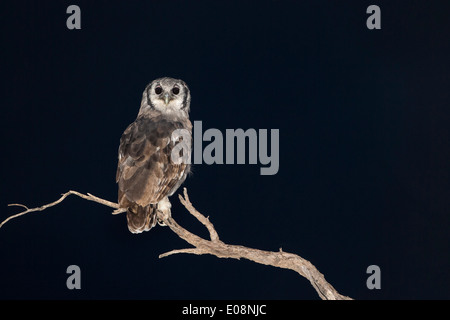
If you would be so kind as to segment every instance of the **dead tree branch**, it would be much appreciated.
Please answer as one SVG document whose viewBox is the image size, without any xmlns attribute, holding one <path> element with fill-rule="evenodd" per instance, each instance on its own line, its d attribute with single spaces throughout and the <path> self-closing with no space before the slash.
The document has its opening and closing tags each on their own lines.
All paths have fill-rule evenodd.
<svg viewBox="0 0 450 320">
<path fill-rule="evenodd" d="M 25 208 L 26 210 L 11 216 L 6 219 L 0 223 L 0 228 L 9 221 L 13 219 L 31 212 L 42 211 L 48 208 L 56 205 L 62 202 L 66 198 L 70 195 L 76 195 L 84 199 L 96 202 L 115 209 L 112 214 L 116 214 L 121 213 L 127 211 L 124 209 L 119 207 L 118 203 L 111 202 L 95 196 L 89 193 L 85 195 L 76 191 L 71 190 L 61 195 L 59 199 L 51 203 L 38 207 L 29 209 L 28 207 L 22 204 L 8 204 L 8 206 L 19 206 Z"/>
<path fill-rule="evenodd" d="M 158 218 L 164 222 L 169 228 L 181 238 L 193 246 L 194 248 L 177 249 L 161 254 L 159 258 L 181 253 L 195 254 L 197 255 L 210 254 L 220 258 L 228 258 L 239 259 L 244 258 L 257 263 L 292 270 L 309 280 L 321 299 L 326 300 L 351 300 L 351 298 L 339 294 L 333 286 L 326 281 L 324 277 L 311 262 L 297 255 L 280 250 L 276 252 L 260 250 L 237 245 L 230 245 L 225 243 L 220 240 L 218 234 L 209 219 L 196 210 L 190 201 L 185 187 L 184 189 L 184 197 L 179 195 L 180 201 L 193 216 L 206 227 L 209 233 L 210 240 L 204 239 L 190 232 L 179 225 L 170 215 L 166 215 L 158 210 Z M 10 220 L 28 213 L 44 210 L 60 203 L 66 198 L 72 194 L 87 200 L 96 202 L 114 209 L 113 214 L 121 213 L 126 211 L 117 204 L 97 197 L 89 193 L 84 194 L 71 190 L 64 194 L 57 200 L 51 203 L 35 208 L 30 208 L 21 204 L 11 204 L 8 206 L 19 206 L 24 208 L 25 210 L 9 217 L 0 223 L 0 228 Z"/>
</svg>

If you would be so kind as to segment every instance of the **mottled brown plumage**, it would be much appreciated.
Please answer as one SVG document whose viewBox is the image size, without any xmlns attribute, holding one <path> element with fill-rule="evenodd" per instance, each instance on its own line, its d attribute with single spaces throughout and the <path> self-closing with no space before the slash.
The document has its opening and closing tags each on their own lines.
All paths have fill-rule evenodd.
<svg viewBox="0 0 450 320">
<path fill-rule="evenodd" d="M 150 230 L 156 223 L 156 210 L 166 210 L 170 210 L 170 201 L 167 208 L 168 196 L 172 195 L 184 181 L 190 170 L 190 163 L 175 163 L 171 157 L 173 148 L 178 144 L 180 139 L 174 139 L 171 134 L 178 129 L 186 129 L 190 136 L 192 126 L 188 118 L 190 96 L 188 88 L 182 81 L 169 78 L 164 78 L 153 81 L 144 92 L 140 110 L 137 119 L 126 129 L 121 138 L 119 149 L 119 159 L 116 178 L 119 187 L 118 198 L 120 207 L 127 208 L 127 218 L 129 230 L 134 233 Z M 180 88 L 178 93 L 174 94 L 176 88 Z"/>
</svg>

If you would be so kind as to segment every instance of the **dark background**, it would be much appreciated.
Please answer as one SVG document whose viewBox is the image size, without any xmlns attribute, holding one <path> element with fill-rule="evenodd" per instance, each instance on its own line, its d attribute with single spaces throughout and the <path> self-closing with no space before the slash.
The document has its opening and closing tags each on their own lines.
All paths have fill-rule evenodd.
<svg viewBox="0 0 450 320">
<path fill-rule="evenodd" d="M 32 207 L 55 201 L 61 193 L 72 189 L 115 201 L 117 197 L 115 178 L 119 140 L 123 130 L 136 118 L 143 88 L 156 77 L 169 76 L 185 80 L 192 92 L 191 120 L 203 120 L 203 128 L 280 129 L 280 171 L 274 176 L 259 176 L 259 165 L 195 165 L 193 175 L 184 183 L 195 206 L 212 220 L 223 242 L 268 250 L 294 252 L 311 261 L 340 293 L 359 299 L 450 299 L 449 211 L 450 207 L 449 151 L 450 95 L 450 9 L 447 1 L 199 1 L 10 1 L 1 5 L 2 133 L 1 221 L 21 208 L 8 208 L 6 203 L 22 203 Z M 167 228 L 159 227 L 137 236 L 127 230 L 125 215 L 111 216 L 111 209 L 72 196 L 56 207 L 13 220 L 0 229 L 0 299 L 319 299 L 309 282 L 292 271 L 241 261 L 206 256 L 180 255 L 157 259 L 160 253 L 189 246 Z M 172 215 L 182 226 L 206 238 L 207 232 L 172 196 Z M 366 8 L 373 3 L 381 6 L 381 30 L 366 29 Z M 66 29 L 66 8 L 72 3 L 81 7 L 81 30 Z M 81 267 L 81 290 L 66 289 L 66 268 L 73 263 Z M 367 267 L 374 264 L 381 268 L 381 290 L 366 289 Z"/>
</svg>

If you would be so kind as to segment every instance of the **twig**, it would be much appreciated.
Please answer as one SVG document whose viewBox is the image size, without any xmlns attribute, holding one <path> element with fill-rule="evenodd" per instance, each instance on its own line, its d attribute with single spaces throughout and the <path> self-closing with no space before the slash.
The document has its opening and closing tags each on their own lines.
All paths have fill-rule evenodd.
<svg viewBox="0 0 450 320">
<path fill-rule="evenodd" d="M 118 203 L 111 202 L 95 196 L 89 193 L 85 195 L 76 191 L 71 190 L 61 195 L 59 199 L 51 203 L 35 208 L 30 209 L 26 206 L 22 204 L 8 204 L 8 206 L 19 206 L 25 208 L 26 210 L 11 216 L 6 219 L 0 223 L 0 228 L 8 221 L 31 212 L 42 211 L 48 208 L 56 205 L 62 202 L 66 198 L 70 195 L 76 195 L 81 198 L 99 203 L 116 209 L 113 213 L 114 214 L 127 211 L 124 209 L 119 207 Z"/>
<path fill-rule="evenodd" d="M 172 250 L 170 251 L 159 255 L 159 258 L 162 258 L 171 255 L 181 253 L 187 253 L 201 255 L 207 253 L 202 250 L 197 248 L 188 248 L 184 249 L 180 249 Z"/>
<path fill-rule="evenodd" d="M 230 258 L 237 259 L 244 258 L 262 264 L 287 269 L 293 270 L 309 280 L 314 288 L 322 299 L 327 300 L 351 300 L 351 298 L 339 294 L 334 287 L 326 281 L 323 275 L 316 269 L 314 265 L 307 260 L 295 254 L 285 252 L 280 248 L 279 252 L 274 252 L 255 249 L 237 245 L 229 245 L 219 240 L 218 234 L 209 219 L 196 210 L 190 201 L 185 187 L 183 191 L 184 197 L 179 195 L 180 201 L 191 214 L 208 229 L 211 241 L 204 239 L 190 232 L 179 225 L 169 214 L 158 211 L 158 218 L 162 220 L 169 228 L 181 238 L 193 246 L 194 248 L 177 249 L 161 254 L 159 258 L 181 253 L 195 254 L 197 255 L 210 254 L 220 258 Z M 113 215 L 127 211 L 123 208 L 120 208 L 118 204 L 97 197 L 89 193 L 84 194 L 71 190 L 64 194 L 57 200 L 51 203 L 35 208 L 29 208 L 22 204 L 11 204 L 8 206 L 19 206 L 24 208 L 25 210 L 6 219 L 0 224 L 0 228 L 10 220 L 28 213 L 44 210 L 60 203 L 67 197 L 72 194 L 87 200 L 93 201 L 115 209 Z"/>
<path fill-rule="evenodd" d="M 210 236 L 211 241 L 219 241 L 219 237 L 213 225 L 209 220 L 209 218 L 204 216 L 194 208 L 188 196 L 186 188 L 183 189 L 184 193 L 184 199 L 183 196 L 179 195 L 179 199 L 180 201 L 191 214 L 195 217 L 208 229 Z"/>
</svg>

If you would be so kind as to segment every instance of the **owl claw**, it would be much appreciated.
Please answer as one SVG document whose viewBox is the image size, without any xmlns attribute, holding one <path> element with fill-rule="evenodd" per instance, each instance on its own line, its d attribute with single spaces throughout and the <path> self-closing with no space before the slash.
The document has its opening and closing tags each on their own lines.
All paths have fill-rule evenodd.
<svg viewBox="0 0 450 320">
<path fill-rule="evenodd" d="M 163 220 L 162 220 L 159 218 L 157 218 L 157 223 L 161 226 L 166 226 L 168 225 L 164 223 Z"/>
<path fill-rule="evenodd" d="M 164 221 L 169 218 L 170 218 L 171 214 L 171 206 L 170 202 L 166 196 L 165 198 L 160 201 L 156 210 L 158 211 L 157 218 L 157 223 L 161 226 L 167 226 Z"/>
</svg>

